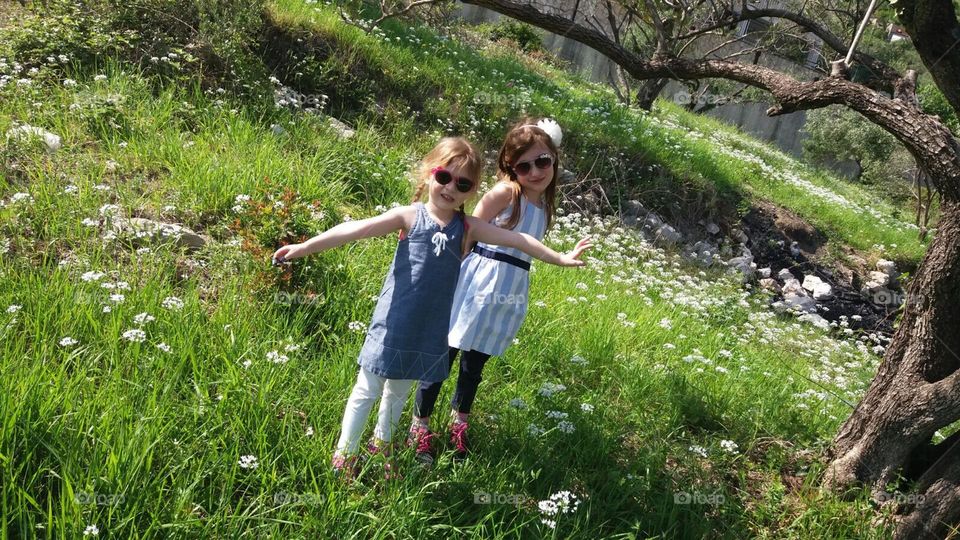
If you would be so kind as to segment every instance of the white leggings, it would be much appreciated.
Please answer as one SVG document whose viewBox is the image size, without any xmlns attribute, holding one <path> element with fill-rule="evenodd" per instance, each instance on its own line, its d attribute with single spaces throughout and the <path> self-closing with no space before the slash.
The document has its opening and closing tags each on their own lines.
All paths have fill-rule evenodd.
<svg viewBox="0 0 960 540">
<path fill-rule="evenodd" d="M 348 455 L 357 453 L 361 435 L 374 403 L 377 399 L 381 398 L 377 424 L 374 433 L 375 438 L 385 442 L 390 442 L 394 428 L 398 425 L 402 411 L 415 380 L 395 379 L 387 379 L 374 374 L 361 367 L 358 376 L 357 381 L 347 402 L 342 423 L 341 435 L 336 448 L 336 455 Z"/>
</svg>

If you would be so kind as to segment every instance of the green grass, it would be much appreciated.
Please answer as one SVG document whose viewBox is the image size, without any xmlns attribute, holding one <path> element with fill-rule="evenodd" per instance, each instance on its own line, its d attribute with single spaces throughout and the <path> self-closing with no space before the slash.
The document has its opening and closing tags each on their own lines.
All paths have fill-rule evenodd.
<svg viewBox="0 0 960 540">
<path fill-rule="evenodd" d="M 424 129 L 433 119 L 401 117 L 393 96 L 383 118 L 358 113 L 356 137 L 339 139 L 322 118 L 272 107 L 272 96 L 207 93 L 195 85 L 160 85 L 131 66 L 108 61 L 100 66 L 73 66 L 77 87 L 49 84 L 0 88 L 0 131 L 17 121 L 45 127 L 63 137 L 64 148 L 49 155 L 36 143 L 4 142 L 0 183 L 0 508 L 3 538 L 78 537 L 92 524 L 106 537 L 426 537 L 464 534 L 478 537 L 669 538 L 885 538 L 865 495 L 846 503 L 818 490 L 819 455 L 868 383 L 879 360 L 868 337 L 837 329 L 834 336 L 771 313 L 763 293 L 742 290 L 737 280 L 719 271 L 688 267 L 677 254 L 656 249 L 614 223 L 564 215 L 548 242 L 563 249 L 588 232 L 599 241 L 586 269 L 561 269 L 538 263 L 532 277 L 530 312 L 514 347 L 488 365 L 471 429 L 476 454 L 460 466 L 445 452 L 432 470 L 421 470 L 406 451 L 397 455 L 402 479 L 386 482 L 375 459 L 358 482 L 344 486 L 328 467 L 363 336 L 349 328 L 352 321 L 367 322 L 395 245 L 394 237 L 363 241 L 299 262 L 291 275 L 270 267 L 264 254 L 278 243 L 410 197 L 405 171 L 449 127 Z M 765 189 L 742 173 L 754 167 L 727 157 L 706 177 L 716 150 L 705 139 L 683 139 L 664 121 L 683 115 L 661 109 L 656 123 L 611 105 L 607 127 L 582 108 L 609 102 L 599 91 L 557 74 L 556 85 L 502 52 L 490 58 L 448 43 L 468 59 L 471 73 L 510 72 L 532 88 L 532 101 L 568 126 L 572 155 L 621 151 L 641 155 L 705 184 L 720 178 L 734 192 Z M 444 95 L 463 87 L 448 58 L 378 41 L 336 22 L 328 9 L 316 13 L 317 30 L 342 36 L 342 58 L 363 58 L 429 89 L 432 80 Z M 184 223 L 213 240 L 197 252 L 110 234 L 111 213 Z M 537 503 L 564 489 L 577 494 L 580 508 L 557 518 L 556 530 L 544 525 Z M 477 139 L 488 142 L 501 135 L 507 118 L 478 109 Z M 300 20 L 315 12 L 284 1 L 282 16 Z M 576 430 L 565 434 L 547 411 L 564 412 Z M 795 167 L 771 151 L 757 150 L 776 167 Z M 539 392 L 546 382 L 566 387 L 548 398 Z M 257 457 L 255 470 L 238 465 L 246 454 Z M 760 195 L 795 196 L 785 185 Z M 900 238 L 881 230 L 874 241 L 889 243 Z M 453 104 L 446 100 L 426 106 L 436 114 Z M 289 358 L 281 364 L 269 360 L 273 351 Z"/>
<path fill-rule="evenodd" d="M 604 178 L 615 201 L 622 197 L 635 196 L 664 213 L 695 222 L 704 216 L 736 220 L 736 208 L 761 198 L 792 210 L 833 239 L 875 258 L 886 257 L 914 268 L 927 248 L 909 218 L 913 211 L 892 205 L 876 194 L 810 167 L 715 120 L 690 113 L 660 99 L 653 115 L 620 106 L 608 88 L 587 82 L 577 76 L 518 56 L 514 51 L 492 43 L 478 50 L 451 40 L 438 40 L 431 31 L 388 23 L 379 34 L 370 35 L 342 23 L 335 12 L 293 0 L 278 0 L 269 7 L 273 25 L 292 37 L 288 65 L 306 57 L 318 65 L 316 78 L 297 64 L 298 75 L 282 70 L 292 86 L 343 95 L 343 79 L 329 74 L 353 72 L 352 83 L 375 73 L 377 84 L 350 86 L 352 94 L 341 115 L 371 119 L 398 139 L 414 139 L 422 129 L 464 134 L 495 149 L 510 122 L 525 113 L 556 118 L 565 129 L 564 165 L 577 172 Z M 385 112 L 372 114 L 357 105 L 378 101 Z M 411 103 L 423 109 L 410 120 L 405 107 Z M 795 176 L 810 184 L 804 187 L 783 180 Z M 341 112 L 335 99 L 330 104 L 334 114 Z M 323 56 L 330 48 L 346 54 Z M 738 152 L 748 153 L 752 161 L 745 161 Z M 403 95 L 402 106 L 392 100 Z M 379 98 L 382 88 L 389 99 Z M 396 117 L 409 119 L 396 124 Z"/>
</svg>

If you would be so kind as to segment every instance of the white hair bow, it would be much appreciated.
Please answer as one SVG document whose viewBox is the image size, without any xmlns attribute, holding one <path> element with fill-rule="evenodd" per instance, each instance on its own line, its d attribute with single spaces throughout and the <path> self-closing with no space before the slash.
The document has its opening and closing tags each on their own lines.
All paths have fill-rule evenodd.
<svg viewBox="0 0 960 540">
<path fill-rule="evenodd" d="M 535 124 L 526 124 L 520 127 L 536 127 L 544 131 L 551 139 L 554 145 L 555 146 L 559 147 L 562 141 L 562 130 L 558 123 L 551 119 L 541 119 Z"/>
</svg>

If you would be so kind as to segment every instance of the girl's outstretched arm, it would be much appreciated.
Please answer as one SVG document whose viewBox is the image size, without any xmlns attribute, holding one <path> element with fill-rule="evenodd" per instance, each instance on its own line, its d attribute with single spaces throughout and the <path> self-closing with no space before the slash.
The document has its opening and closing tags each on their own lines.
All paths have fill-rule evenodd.
<svg viewBox="0 0 960 540">
<path fill-rule="evenodd" d="M 516 248 L 531 256 L 548 263 L 560 266 L 582 266 L 587 263 L 578 259 L 584 251 L 592 246 L 590 239 L 586 237 L 580 240 L 573 250 L 565 254 L 560 254 L 543 244 L 531 235 L 502 229 L 471 216 L 466 217 L 470 227 L 468 243 L 474 240 L 492 244 Z"/>
<path fill-rule="evenodd" d="M 404 206 L 391 209 L 381 215 L 361 220 L 343 222 L 312 238 L 302 243 L 289 245 L 279 248 L 272 257 L 279 262 L 303 257 L 318 252 L 337 247 L 356 240 L 384 235 L 399 230 L 409 230 L 415 218 L 415 209 L 411 206 Z"/>
<path fill-rule="evenodd" d="M 483 196 L 476 206 L 473 212 L 473 216 L 485 222 L 489 222 L 511 204 L 513 196 L 513 190 L 510 186 L 503 182 L 498 182 L 494 187 Z"/>
</svg>

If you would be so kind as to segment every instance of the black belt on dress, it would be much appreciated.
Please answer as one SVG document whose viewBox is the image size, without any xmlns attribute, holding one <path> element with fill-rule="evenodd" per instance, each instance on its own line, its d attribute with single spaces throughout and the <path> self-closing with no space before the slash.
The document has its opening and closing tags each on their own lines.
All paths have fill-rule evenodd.
<svg viewBox="0 0 960 540">
<path fill-rule="evenodd" d="M 484 248 L 478 245 L 473 248 L 473 252 L 481 256 L 508 263 L 524 270 L 529 271 L 530 267 L 530 262 L 521 259 L 508 254 Z"/>
</svg>

